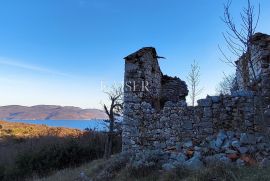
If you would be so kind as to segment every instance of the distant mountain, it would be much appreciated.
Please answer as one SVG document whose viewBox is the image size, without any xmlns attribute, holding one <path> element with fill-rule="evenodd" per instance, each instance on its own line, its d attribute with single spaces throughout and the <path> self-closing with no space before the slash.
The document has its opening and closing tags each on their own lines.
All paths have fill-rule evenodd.
<svg viewBox="0 0 270 181">
<path fill-rule="evenodd" d="M 4 106 L 0 107 L 0 119 L 7 120 L 79 120 L 100 119 L 105 119 L 107 118 L 106 114 L 102 111 L 97 109 L 82 109 L 78 107 L 67 106 L 61 107 L 63 106 L 47 105 L 39 105 L 30 107 L 15 105 L 11 105 L 9 106 Z"/>
</svg>

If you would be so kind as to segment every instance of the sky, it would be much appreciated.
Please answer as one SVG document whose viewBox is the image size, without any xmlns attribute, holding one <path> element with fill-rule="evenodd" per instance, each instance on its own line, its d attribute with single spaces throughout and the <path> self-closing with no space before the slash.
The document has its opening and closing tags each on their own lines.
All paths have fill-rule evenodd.
<svg viewBox="0 0 270 181">
<path fill-rule="evenodd" d="M 223 14 L 223 4 L 226 0 L 115 0 L 0 0 L 0 105 L 24 105 L 29 106 L 43 104 L 69 106 L 76 106 L 84 108 L 101 108 L 101 103 L 106 101 L 106 95 L 102 92 L 101 85 L 110 85 L 115 82 L 119 83 L 123 80 L 124 68 L 124 57 L 143 47 L 150 46 L 155 47 L 159 55 L 167 58 L 159 61 L 163 73 L 173 76 L 177 76 L 185 81 L 190 69 L 191 64 L 195 59 L 200 66 L 201 84 L 203 91 L 200 97 L 215 94 L 217 85 L 225 74 L 231 74 L 235 69 L 220 61 L 221 54 L 218 49 L 218 44 L 224 48 L 225 44 L 222 35 L 226 28 L 220 18 Z M 270 0 L 251 0 L 256 5 L 260 2 L 261 10 L 260 20 L 257 31 L 270 34 Z M 232 14 L 235 18 L 236 23 L 240 23 L 239 13 L 247 0 L 232 0 Z"/>
</svg>

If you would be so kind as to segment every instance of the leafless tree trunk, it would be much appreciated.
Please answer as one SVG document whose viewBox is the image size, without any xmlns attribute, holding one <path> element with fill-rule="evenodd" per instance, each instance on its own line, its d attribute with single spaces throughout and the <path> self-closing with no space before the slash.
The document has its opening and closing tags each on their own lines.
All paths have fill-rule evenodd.
<svg viewBox="0 0 270 181">
<path fill-rule="evenodd" d="M 195 102 L 198 95 L 202 92 L 202 88 L 199 88 L 200 80 L 200 68 L 197 62 L 194 60 L 193 64 L 191 64 L 191 70 L 187 78 L 189 84 L 190 90 L 191 88 L 190 92 L 191 90 L 190 97 L 192 106 L 195 106 Z"/>
<path fill-rule="evenodd" d="M 260 15 L 260 3 L 258 6 L 258 10 L 255 14 L 255 7 L 251 4 L 250 0 L 247 0 L 247 7 L 243 8 L 242 12 L 240 14 L 241 19 L 241 23 L 237 26 L 235 23 L 230 11 L 231 1 L 232 0 L 228 0 L 226 4 L 224 4 L 224 15 L 222 19 L 227 27 L 227 31 L 223 35 L 227 45 L 228 50 L 234 55 L 235 55 L 238 60 L 241 59 L 243 60 L 241 62 L 232 60 L 229 56 L 225 54 L 223 50 L 219 47 L 220 50 L 223 56 L 223 61 L 236 67 L 238 71 L 241 75 L 243 81 L 243 85 L 245 89 L 250 90 L 251 88 L 249 84 L 252 82 L 256 84 L 258 80 L 254 67 L 257 62 L 252 61 L 252 53 L 258 53 L 252 50 L 252 42 L 250 41 L 255 33 L 259 21 Z M 262 125 L 265 125 L 264 117 L 264 113 L 263 98 L 260 91 L 258 85 L 252 89 L 257 92 L 258 100 L 254 105 L 258 110 L 262 123 Z"/>
<path fill-rule="evenodd" d="M 243 8 L 242 12 L 240 14 L 241 19 L 241 23 L 237 26 L 234 21 L 234 19 L 231 14 L 230 9 L 232 1 L 228 0 L 226 4 L 224 4 L 224 14 L 222 20 L 225 24 L 227 29 L 224 33 L 223 31 L 223 36 L 226 42 L 226 46 L 229 51 L 235 58 L 233 59 L 225 53 L 219 45 L 219 49 L 223 56 L 221 60 L 227 63 L 236 67 L 240 73 L 242 78 L 244 82 L 244 86 L 247 88 L 250 80 L 257 80 L 256 74 L 254 68 L 254 63 L 251 59 L 251 45 L 250 41 L 252 37 L 255 33 L 259 20 L 260 14 L 260 5 L 259 5 L 257 15 L 255 12 L 255 7 L 251 4 L 250 0 L 247 0 L 247 7 Z M 237 61 L 234 60 L 241 59 L 239 58 L 243 58 L 243 62 L 241 65 L 237 65 Z M 249 73 L 249 67 L 252 71 L 252 74 Z"/>
<path fill-rule="evenodd" d="M 111 89 L 111 90 L 105 92 L 107 95 L 110 102 L 110 103 L 108 106 L 104 104 L 103 106 L 106 114 L 107 114 L 108 118 L 109 119 L 104 121 L 109 124 L 108 129 L 108 134 L 106 142 L 105 149 L 104 158 L 108 159 L 111 156 L 112 152 L 113 142 L 113 138 L 115 134 L 116 125 L 117 123 L 117 117 L 121 116 L 123 108 L 123 98 L 122 100 L 123 94 L 122 87 L 118 87 L 114 86 Z"/>
</svg>

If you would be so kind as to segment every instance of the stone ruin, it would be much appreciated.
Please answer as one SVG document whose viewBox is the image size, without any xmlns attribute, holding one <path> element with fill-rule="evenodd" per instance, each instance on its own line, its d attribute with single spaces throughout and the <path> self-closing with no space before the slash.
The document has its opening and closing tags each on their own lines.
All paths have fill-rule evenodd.
<svg viewBox="0 0 270 181">
<path fill-rule="evenodd" d="M 250 164 L 254 162 L 270 163 L 270 144 L 268 137 L 270 121 L 270 36 L 265 34 L 257 33 L 252 39 L 252 48 L 251 59 L 255 64 L 256 80 L 250 79 L 244 81 L 238 70 L 236 73 L 236 79 L 239 86 L 230 95 L 208 96 L 204 99 L 198 100 L 198 106 L 192 107 L 187 105 L 185 98 L 188 94 L 187 84 L 179 78 L 165 75 L 161 72 L 158 61 L 159 58 L 155 49 L 151 47 L 143 48 L 125 58 L 125 80 L 126 86 L 124 92 L 124 113 L 122 139 L 122 151 L 129 152 L 135 155 L 141 152 L 148 151 L 158 151 L 164 154 L 164 167 L 173 167 L 179 164 L 185 164 L 194 167 L 216 160 L 224 162 L 234 162 L 238 164 Z M 240 58 L 237 62 L 238 67 L 244 63 Z M 246 65 L 247 73 L 251 74 L 250 66 Z M 248 86 L 244 86 L 243 82 L 248 82 Z"/>
</svg>

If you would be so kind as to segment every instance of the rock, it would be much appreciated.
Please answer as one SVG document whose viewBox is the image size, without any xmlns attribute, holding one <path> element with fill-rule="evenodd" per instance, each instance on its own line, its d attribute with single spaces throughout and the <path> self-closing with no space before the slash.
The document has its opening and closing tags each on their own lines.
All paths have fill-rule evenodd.
<svg viewBox="0 0 270 181">
<path fill-rule="evenodd" d="M 221 148 L 222 145 L 224 141 L 227 137 L 226 133 L 224 131 L 220 131 L 217 136 L 216 141 L 215 139 L 215 144 L 216 148 L 219 148 L 217 149 Z"/>
<path fill-rule="evenodd" d="M 162 165 L 162 169 L 166 171 L 170 171 L 176 168 L 176 166 L 172 163 L 166 163 Z"/>
<path fill-rule="evenodd" d="M 214 151 L 219 151 L 220 148 L 216 146 L 216 140 L 212 140 L 211 142 L 210 140 L 209 146 L 210 148 L 216 150 Z M 221 144 L 222 144 L 222 143 L 221 142 Z"/>
<path fill-rule="evenodd" d="M 206 107 L 210 107 L 212 104 L 212 100 L 208 98 L 204 99 L 201 99 L 197 101 L 198 105 L 199 106 Z"/>
<path fill-rule="evenodd" d="M 177 104 L 179 107 L 186 107 L 187 105 L 186 101 L 180 100 L 182 101 L 178 101 Z"/>
<path fill-rule="evenodd" d="M 256 153 L 257 150 L 255 146 L 250 146 L 252 145 L 248 146 L 249 153 Z"/>
<path fill-rule="evenodd" d="M 257 149 L 260 150 L 264 150 L 267 146 L 267 144 L 265 143 L 260 143 L 256 144 Z"/>
<path fill-rule="evenodd" d="M 219 103 L 221 100 L 220 96 L 210 96 L 211 99 L 213 103 Z"/>
<path fill-rule="evenodd" d="M 212 111 L 213 110 L 209 107 L 205 107 L 204 110 L 204 116 L 207 118 L 211 118 L 213 114 Z"/>
<path fill-rule="evenodd" d="M 222 130 L 218 133 L 217 138 L 218 138 L 222 140 L 223 142 L 227 137 L 226 132 Z"/>
<path fill-rule="evenodd" d="M 226 150 L 229 149 L 230 145 L 231 147 L 231 142 L 230 141 L 226 139 L 223 144 L 222 149 Z"/>
<path fill-rule="evenodd" d="M 177 154 L 178 153 L 171 153 L 169 158 L 172 160 L 176 160 Z"/>
<path fill-rule="evenodd" d="M 240 90 L 232 92 L 231 96 L 232 95 L 234 97 L 253 97 L 254 96 L 254 92 L 245 90 Z"/>
<path fill-rule="evenodd" d="M 86 176 L 84 172 L 80 172 L 79 180 L 82 181 L 91 181 L 91 180 L 87 175 Z"/>
<path fill-rule="evenodd" d="M 191 121 L 187 122 L 184 122 L 182 126 L 184 129 L 188 130 L 192 130 L 193 126 Z"/>
<path fill-rule="evenodd" d="M 179 162 L 185 162 L 187 160 L 187 156 L 185 155 L 186 154 L 180 153 L 176 156 L 176 160 Z"/>
<path fill-rule="evenodd" d="M 185 161 L 183 165 L 187 168 L 191 170 L 198 170 L 202 168 L 203 166 L 203 162 L 197 157 L 195 156 L 190 159 L 186 161 Z"/>
<path fill-rule="evenodd" d="M 245 120 L 245 126 L 249 127 L 253 126 L 253 123 L 249 120 Z"/>
<path fill-rule="evenodd" d="M 259 163 L 260 167 L 265 168 L 270 166 L 270 160 L 268 158 L 264 158 L 260 163 L 260 165 Z"/>
<path fill-rule="evenodd" d="M 270 109 L 268 108 L 264 113 L 265 116 L 269 118 L 270 118 Z"/>
<path fill-rule="evenodd" d="M 235 148 L 239 148 L 241 145 L 241 143 L 239 141 L 235 140 L 236 141 L 232 141 L 231 145 Z"/>
<path fill-rule="evenodd" d="M 177 142 L 176 145 L 176 149 L 177 151 L 181 151 L 182 148 L 181 143 Z"/>
<path fill-rule="evenodd" d="M 257 137 L 256 141 L 258 142 L 256 143 L 260 143 L 264 141 L 266 139 L 262 136 L 258 136 L 260 137 Z"/>
<path fill-rule="evenodd" d="M 194 149 L 195 151 L 199 151 L 203 149 L 201 147 L 195 146 Z"/>
<path fill-rule="evenodd" d="M 231 153 L 233 154 L 228 154 L 227 156 L 230 160 L 234 161 L 238 159 L 239 157 L 240 156 L 236 153 Z"/>
<path fill-rule="evenodd" d="M 240 139 L 240 143 L 243 144 L 256 144 L 256 137 L 254 135 L 246 133 L 241 133 Z"/>
<path fill-rule="evenodd" d="M 245 166 L 245 161 L 239 158 L 239 159 L 236 160 L 237 167 L 238 166 Z"/>
<path fill-rule="evenodd" d="M 157 142 L 158 143 L 154 143 L 154 146 L 158 149 L 162 149 L 166 148 L 166 144 L 165 143 L 161 143 Z"/>
<path fill-rule="evenodd" d="M 214 131 L 213 128 L 204 128 L 202 131 L 202 133 L 207 134 L 213 134 Z"/>
<path fill-rule="evenodd" d="M 235 132 L 231 131 L 227 131 L 227 135 L 230 140 L 233 138 L 234 138 L 235 134 Z"/>
<path fill-rule="evenodd" d="M 227 154 L 219 153 L 221 154 L 217 154 L 210 156 L 206 156 L 204 159 L 207 165 L 215 165 L 219 163 L 227 164 L 231 163 L 231 160 L 225 155 Z"/>
<path fill-rule="evenodd" d="M 234 150 L 228 149 L 230 150 L 226 150 L 225 153 L 228 154 L 237 154 L 238 152 Z"/>
<path fill-rule="evenodd" d="M 184 149 L 185 148 L 189 148 L 193 147 L 193 144 L 191 140 L 186 142 L 183 144 Z"/>
<path fill-rule="evenodd" d="M 201 159 L 202 157 L 202 155 L 200 151 L 195 151 L 193 155 L 193 156 L 198 158 Z"/>
<path fill-rule="evenodd" d="M 243 154 L 245 154 L 250 150 L 246 147 L 240 147 L 238 148 L 237 148 L 240 153 Z"/>
</svg>

